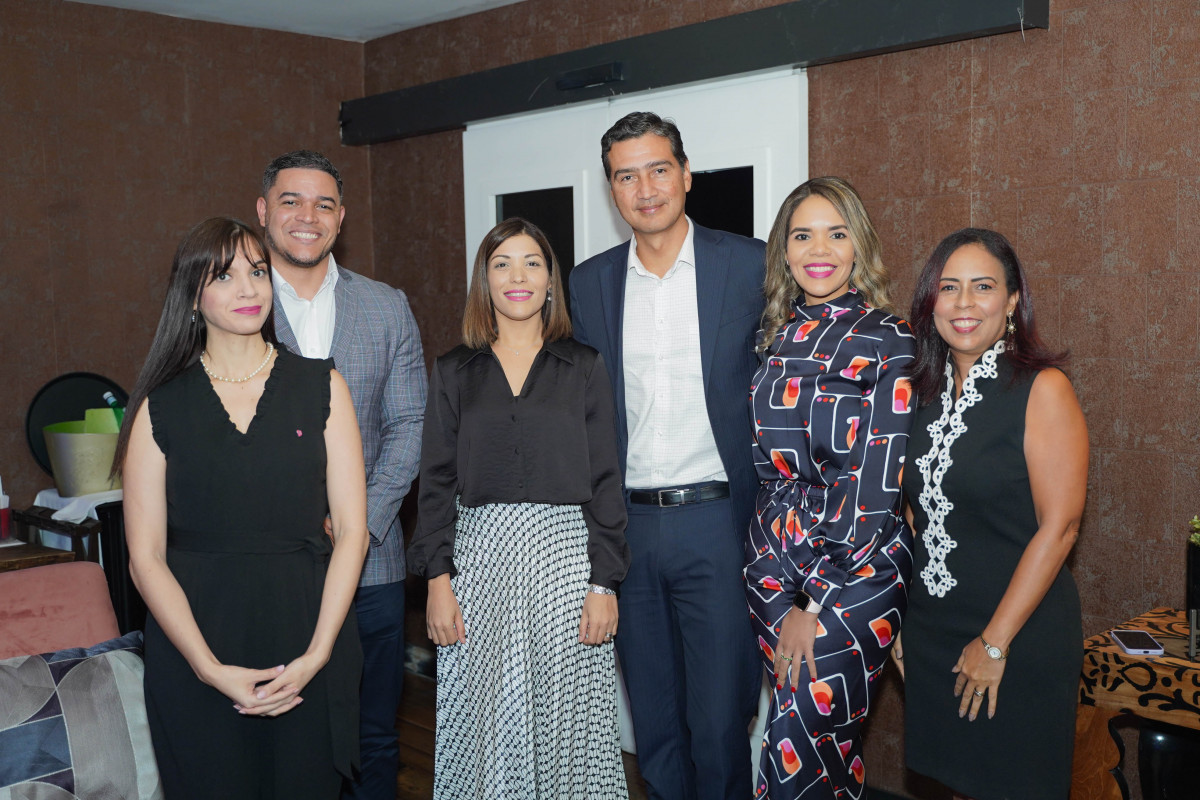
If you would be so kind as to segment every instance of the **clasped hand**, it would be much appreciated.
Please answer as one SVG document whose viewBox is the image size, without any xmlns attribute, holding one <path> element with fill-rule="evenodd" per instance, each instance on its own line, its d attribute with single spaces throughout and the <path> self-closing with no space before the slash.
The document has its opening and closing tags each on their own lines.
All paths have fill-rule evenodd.
<svg viewBox="0 0 1200 800">
<path fill-rule="evenodd" d="M 205 682 L 233 701 L 235 710 L 242 715 L 275 717 L 293 709 L 304 700 L 299 694 L 324 665 L 313 655 L 306 653 L 288 664 L 265 669 L 254 669 L 228 665 L 218 665 L 207 675 Z"/>
</svg>

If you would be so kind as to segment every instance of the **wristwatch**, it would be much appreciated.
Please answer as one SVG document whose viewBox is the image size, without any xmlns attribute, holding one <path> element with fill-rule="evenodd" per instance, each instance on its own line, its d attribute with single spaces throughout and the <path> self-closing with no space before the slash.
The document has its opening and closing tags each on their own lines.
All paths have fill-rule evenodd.
<svg viewBox="0 0 1200 800">
<path fill-rule="evenodd" d="M 994 660 L 1002 660 L 1007 658 L 1008 652 L 1007 650 L 1003 651 L 999 648 L 990 644 L 980 634 L 979 638 L 985 649 L 985 651 L 990 658 Z"/>
<path fill-rule="evenodd" d="M 819 614 L 823 607 L 814 599 L 803 590 L 797 588 L 793 601 L 793 605 L 800 610 Z"/>
</svg>

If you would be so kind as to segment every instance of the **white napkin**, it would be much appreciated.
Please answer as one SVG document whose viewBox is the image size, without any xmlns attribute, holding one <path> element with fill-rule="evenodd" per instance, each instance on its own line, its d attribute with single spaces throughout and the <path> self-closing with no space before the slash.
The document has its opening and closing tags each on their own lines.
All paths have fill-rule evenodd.
<svg viewBox="0 0 1200 800">
<path fill-rule="evenodd" d="M 57 509 L 52 518 L 56 520 L 79 523 L 88 518 L 96 519 L 95 509 L 97 505 L 123 500 L 123 490 L 113 490 L 65 498 L 59 496 L 56 489 L 46 489 L 39 492 L 35 498 L 34 504 L 44 507 Z"/>
</svg>

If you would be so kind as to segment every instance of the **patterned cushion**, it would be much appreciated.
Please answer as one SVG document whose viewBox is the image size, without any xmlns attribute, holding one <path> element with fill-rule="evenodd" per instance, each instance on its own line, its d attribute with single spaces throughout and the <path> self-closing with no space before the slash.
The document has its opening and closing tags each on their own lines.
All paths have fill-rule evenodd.
<svg viewBox="0 0 1200 800">
<path fill-rule="evenodd" d="M 89 648 L 76 648 L 35 656 L 24 656 L 0 661 L 0 795 L 0 799 L 65 800 L 72 798 L 163 798 L 149 733 L 142 684 L 141 631 L 136 631 Z"/>
</svg>

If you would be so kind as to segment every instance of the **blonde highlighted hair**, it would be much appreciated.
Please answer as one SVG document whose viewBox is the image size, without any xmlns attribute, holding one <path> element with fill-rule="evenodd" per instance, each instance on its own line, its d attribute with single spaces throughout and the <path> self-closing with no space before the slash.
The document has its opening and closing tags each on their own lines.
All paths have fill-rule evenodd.
<svg viewBox="0 0 1200 800">
<path fill-rule="evenodd" d="M 819 196 L 831 203 L 845 222 L 854 251 L 855 262 L 850 275 L 850 283 L 870 306 L 890 311 L 889 286 L 890 280 L 882 261 L 882 249 L 878 236 L 859 195 L 849 182 L 839 177 L 829 176 L 810 179 L 796 188 L 782 203 L 767 241 L 764 289 L 766 304 L 762 319 L 763 336 L 757 348 L 763 352 L 789 318 L 793 301 L 802 296 L 802 291 L 792 274 L 787 261 L 787 245 L 792 216 L 800 204 L 810 196 Z"/>
<path fill-rule="evenodd" d="M 464 344 L 473 349 L 483 349 L 497 339 L 496 319 L 487 276 L 488 261 L 503 243 L 514 236 L 527 235 L 537 244 L 549 268 L 548 302 L 544 304 L 541 313 L 544 341 L 549 342 L 571 337 L 572 329 L 564 298 L 559 264 L 544 232 L 534 224 L 522 218 L 512 217 L 501 222 L 488 232 L 481 242 L 474 261 L 471 281 L 463 317 L 462 334 Z"/>
</svg>

